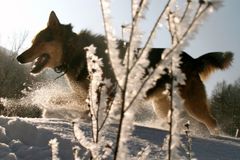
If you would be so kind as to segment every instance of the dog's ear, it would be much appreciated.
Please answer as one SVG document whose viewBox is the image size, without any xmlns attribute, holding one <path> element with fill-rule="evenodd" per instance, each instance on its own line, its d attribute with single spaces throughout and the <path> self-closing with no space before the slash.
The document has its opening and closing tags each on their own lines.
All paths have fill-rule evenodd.
<svg viewBox="0 0 240 160">
<path fill-rule="evenodd" d="M 52 28 L 56 28 L 56 27 L 60 26 L 60 23 L 54 11 L 53 10 L 50 14 L 48 22 L 48 27 Z"/>
</svg>

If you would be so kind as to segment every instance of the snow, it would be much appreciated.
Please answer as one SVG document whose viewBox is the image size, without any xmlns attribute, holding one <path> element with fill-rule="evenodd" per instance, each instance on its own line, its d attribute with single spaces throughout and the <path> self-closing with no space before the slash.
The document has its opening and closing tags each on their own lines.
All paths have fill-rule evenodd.
<svg viewBox="0 0 240 160">
<path fill-rule="evenodd" d="M 48 145 L 50 140 L 56 138 L 59 143 L 59 149 L 60 147 L 59 155 L 63 160 L 73 159 L 72 151 L 72 147 L 79 144 L 75 141 L 72 129 L 71 123 L 62 120 L 52 119 L 42 119 L 16 118 L 0 117 L 0 160 L 16 160 L 14 159 L 22 160 L 47 160 L 51 159 L 52 154 L 51 147 Z"/>
<path fill-rule="evenodd" d="M 66 120 L 50 118 L 30 118 L 6 117 L 0 116 L 0 160 L 48 160 L 52 159 L 52 150 L 49 141 L 51 141 L 52 147 L 55 147 L 55 156 L 59 156 L 59 159 L 64 160 L 69 160 L 74 159 L 73 150 L 79 152 L 80 158 L 88 156 L 86 150 L 79 144 L 74 135 L 72 122 Z M 235 160 L 240 159 L 240 139 L 227 137 L 192 136 L 192 148 L 194 155 L 194 157 L 200 160 Z M 147 147 L 147 149 L 150 153 L 148 159 L 160 159 L 164 153 L 163 152 L 161 147 L 167 134 L 167 131 L 154 128 L 150 128 L 142 126 L 136 126 L 128 144 L 128 148 L 130 151 L 132 157 L 136 157 L 139 151 Z M 78 125 L 87 131 L 91 130 L 90 123 L 82 122 Z M 106 139 L 111 139 L 114 131 L 114 125 L 112 128 L 108 129 L 109 135 Z M 183 134 L 181 137 L 183 145 L 186 145 L 186 138 Z M 184 150 L 180 150 L 182 155 L 186 154 Z"/>
</svg>

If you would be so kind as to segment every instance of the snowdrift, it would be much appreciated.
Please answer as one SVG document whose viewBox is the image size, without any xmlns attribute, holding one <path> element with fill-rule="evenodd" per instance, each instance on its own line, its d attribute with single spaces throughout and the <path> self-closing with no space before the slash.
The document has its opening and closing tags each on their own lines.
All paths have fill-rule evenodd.
<svg viewBox="0 0 240 160">
<path fill-rule="evenodd" d="M 34 118 L 20 118 L 14 117 L 12 118 L 0 116 L 0 160 L 48 160 L 52 158 L 52 151 L 49 142 L 52 139 L 56 138 L 59 143 L 59 158 L 62 160 L 69 160 L 74 159 L 73 154 L 73 149 L 79 148 L 79 157 L 83 158 L 88 156 L 85 149 L 79 144 L 74 135 L 72 123 L 68 121 L 60 119 Z M 192 137 L 192 149 L 194 153 L 194 157 L 200 160 L 235 160 L 240 159 L 240 139 L 236 139 L 228 137 Z M 143 147 L 149 146 L 151 151 L 149 155 L 149 159 L 161 159 L 162 148 L 160 147 L 164 142 L 167 132 L 162 130 L 140 126 L 136 126 L 127 147 L 134 158 Z M 90 125 L 84 122 L 82 122 L 79 126 L 90 132 Z M 182 139 L 183 145 L 185 145 L 186 139 L 183 134 Z M 111 138 L 111 131 L 114 132 L 114 129 L 109 130 L 109 138 Z M 184 150 L 182 150 L 181 154 L 186 154 Z"/>
</svg>

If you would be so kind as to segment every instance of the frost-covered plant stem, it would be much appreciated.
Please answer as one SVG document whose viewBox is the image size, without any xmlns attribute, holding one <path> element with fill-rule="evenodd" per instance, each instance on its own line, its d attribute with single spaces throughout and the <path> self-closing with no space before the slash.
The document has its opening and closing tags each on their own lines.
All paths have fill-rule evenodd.
<svg viewBox="0 0 240 160">
<path fill-rule="evenodd" d="M 139 15 L 143 7 L 144 1 L 146 0 L 140 0 L 139 4 L 134 14 L 134 0 L 130 1 L 132 2 L 132 21 L 131 26 L 132 24 L 131 28 L 129 40 L 129 44 L 127 48 L 126 55 L 125 54 L 127 61 L 127 74 L 129 74 L 130 58 L 131 51 L 132 53 L 135 46 L 136 48 L 135 44 L 132 44 L 134 40 L 133 41 L 134 37 L 134 36 L 138 36 L 135 34 L 135 30 L 137 29 L 139 19 Z"/>
<path fill-rule="evenodd" d="M 134 36 L 137 36 L 136 30 L 138 26 L 138 22 L 140 18 L 140 14 L 147 2 L 144 2 L 147 0 L 140 0 L 136 9 L 136 12 L 134 9 L 134 0 L 131 1 L 132 5 L 132 25 L 130 33 L 129 42 L 129 44 L 126 51 L 125 60 L 125 76 L 122 89 L 121 90 L 121 106 L 119 123 L 117 137 L 116 142 L 116 146 L 114 154 L 114 158 L 115 160 L 118 158 L 119 150 L 121 143 L 121 139 L 123 127 L 124 127 L 123 124 L 125 116 L 125 112 L 128 110 L 125 110 L 126 106 L 126 99 L 128 87 L 128 83 L 130 72 L 130 63 L 131 65 L 130 60 L 131 59 L 133 63 L 133 57 L 129 56 L 132 55 L 133 55 L 133 50 L 137 47 L 135 43 L 137 43 L 134 41 L 138 41 L 136 37 L 134 40 Z M 131 106 L 130 104 L 129 108 Z"/>
<path fill-rule="evenodd" d="M 121 102 L 120 109 L 120 116 L 117 134 L 116 145 L 114 153 L 114 159 L 116 159 L 118 158 L 119 150 L 121 144 L 121 140 L 123 125 L 124 118 L 125 116 L 126 96 L 130 71 L 129 72 L 130 60 L 132 54 L 133 56 L 133 49 L 131 48 L 136 48 L 135 44 L 136 38 L 134 40 L 134 36 L 136 36 L 136 34 L 135 29 L 136 29 L 139 18 L 140 13 L 144 5 L 144 0 L 139 1 L 139 5 L 136 10 L 136 12 L 133 11 L 133 6 L 134 2 L 132 0 L 132 25 L 130 34 L 129 43 L 126 53 L 124 69 L 125 70 L 124 74 L 125 73 L 124 77 L 120 86 L 120 98 Z M 108 46 L 109 52 L 110 50 L 110 46 L 112 42 L 109 41 L 109 36 L 111 36 L 111 34 L 109 30 L 110 27 L 108 25 L 107 18 L 109 16 L 105 15 L 103 4 L 104 3 L 102 0 L 100 0 L 104 24 L 106 36 L 107 36 Z M 106 1 L 104 2 L 106 3 L 108 2 Z"/>
<path fill-rule="evenodd" d="M 175 73 L 175 67 L 173 66 L 175 62 L 173 61 L 174 55 L 181 54 L 178 51 L 181 44 L 185 39 L 192 31 L 194 27 L 196 22 L 198 22 L 199 18 L 201 18 L 202 14 L 207 10 L 211 3 L 208 3 L 204 9 L 202 9 L 202 5 L 207 3 L 203 1 L 199 1 L 199 5 L 190 23 L 187 28 L 179 38 L 178 35 L 178 25 L 174 20 L 175 13 L 170 10 L 169 9 L 168 18 L 168 26 L 172 41 L 172 46 L 170 50 L 163 56 L 164 59 L 171 55 L 173 57 L 169 58 L 171 59 L 170 65 L 171 63 L 170 70 L 171 83 L 170 88 L 170 100 L 169 121 L 169 129 L 168 150 L 168 154 L 167 159 L 170 160 L 173 158 L 172 154 L 173 146 L 172 148 L 173 139 L 173 135 L 176 134 L 174 130 L 174 126 L 172 126 L 177 124 L 173 124 L 174 119 L 172 118 L 176 118 L 174 115 L 175 108 L 177 107 L 175 102 L 176 100 L 174 96 L 175 95 L 175 91 L 178 90 L 178 84 L 180 84 L 178 81 L 178 75 L 180 74 Z M 184 11 L 183 15 L 180 20 L 180 24 L 183 21 L 188 10 L 190 5 L 190 1 L 188 1 L 187 5 Z M 180 61 L 176 63 L 180 64 Z M 191 155 L 187 155 L 190 156 L 191 159 Z"/>
<path fill-rule="evenodd" d="M 142 56 L 144 53 L 149 51 L 149 45 L 151 44 L 151 40 L 152 40 L 154 35 L 161 20 L 163 18 L 166 11 L 169 6 L 169 4 L 171 1 L 172 0 L 168 0 L 168 1 L 163 10 L 159 16 L 153 27 L 151 31 L 143 48 L 139 54 L 138 57 L 135 62 L 134 61 L 131 67 L 130 66 L 129 72 L 131 72 L 134 68 L 138 62 L 142 57 Z M 141 91 L 147 82 L 151 77 L 153 73 L 149 75 L 143 82 L 139 88 L 137 92 L 130 102 L 128 106 L 127 105 L 125 111 L 127 111 L 132 105 L 136 99 L 139 95 Z"/>
<path fill-rule="evenodd" d="M 92 127 L 93 139 L 94 143 L 97 143 L 98 142 L 99 134 L 99 115 L 101 96 L 103 84 L 103 73 L 101 69 L 102 62 L 100 61 L 98 57 L 95 56 L 96 48 L 92 45 L 89 46 L 85 48 L 87 55 L 87 60 L 89 76 L 91 82 L 89 86 L 89 97 L 87 101 L 91 115 L 92 121 Z"/>
<path fill-rule="evenodd" d="M 120 116 L 118 128 L 116 143 L 116 145 L 114 153 L 114 160 L 116 160 L 118 156 L 119 152 L 120 143 L 121 139 L 122 130 L 124 118 L 125 110 L 125 104 L 126 100 L 125 102 L 126 95 L 127 85 L 129 73 L 129 53 L 127 57 L 126 71 L 125 74 L 126 72 L 124 83 L 124 85 L 121 91 L 121 105 Z"/>
<path fill-rule="evenodd" d="M 168 147 L 168 160 L 171 160 L 172 154 L 172 148 L 171 150 L 172 144 L 173 128 L 173 113 L 174 109 L 173 104 L 173 79 L 172 81 L 170 95 L 171 100 L 170 101 L 169 119 L 169 132 Z"/>
<path fill-rule="evenodd" d="M 146 147 L 138 153 L 138 160 L 146 160 L 148 155 L 149 155 L 149 154 L 151 150 L 150 151 L 150 146 L 149 145 Z"/>
<path fill-rule="evenodd" d="M 137 63 L 141 58 L 145 51 L 146 53 L 148 46 L 149 46 L 152 39 L 159 24 L 162 19 L 163 18 L 166 11 L 169 6 L 169 4 L 171 1 L 172 0 L 168 0 L 167 5 L 166 3 L 165 7 L 159 16 L 152 29 L 150 34 L 149 35 L 145 44 L 143 48 L 139 54 L 138 58 L 133 64 L 130 69 L 130 71 L 134 68 Z"/>
<path fill-rule="evenodd" d="M 239 129 L 236 129 L 235 138 L 238 138 L 239 136 Z"/>
<path fill-rule="evenodd" d="M 186 129 L 185 132 L 185 133 L 187 140 L 187 152 L 188 160 L 192 160 L 192 139 L 190 135 L 190 121 L 189 121 L 184 125 Z"/>
<path fill-rule="evenodd" d="M 73 132 L 76 139 L 79 143 L 80 144 L 84 147 L 87 151 L 85 155 L 88 157 L 88 155 L 90 160 L 95 159 L 97 159 L 99 155 L 97 154 L 99 154 L 97 149 L 98 149 L 97 143 L 94 142 L 93 137 L 94 136 L 90 137 L 85 135 L 86 133 L 81 129 L 80 129 L 79 125 L 79 121 L 77 122 L 72 121 L 74 122 L 72 122 L 73 128 Z"/>
<path fill-rule="evenodd" d="M 81 160 L 79 156 L 80 152 L 80 147 L 78 146 L 74 146 L 72 152 L 73 150 L 73 155 L 74 159 L 72 160 Z"/>
<path fill-rule="evenodd" d="M 118 128 L 116 143 L 116 146 L 114 152 L 114 160 L 118 160 L 117 159 L 119 152 L 120 143 L 122 130 L 123 124 L 122 126 L 124 118 L 124 112 L 125 114 L 124 109 L 125 99 L 125 95 L 124 91 L 122 91 L 121 96 L 122 102 L 121 104 L 120 117 Z"/>
<path fill-rule="evenodd" d="M 174 90 L 178 89 L 175 85 L 175 79 L 173 73 L 174 69 L 173 64 L 173 59 L 171 62 L 171 68 L 170 75 L 171 79 L 170 90 L 170 109 L 168 115 L 169 131 L 168 148 L 168 160 L 171 160 L 172 154 L 172 144 L 174 131 L 173 130 L 173 121 L 174 107 L 175 109 L 174 102 Z"/>
<path fill-rule="evenodd" d="M 185 8 L 184 12 L 180 20 L 180 24 L 182 22 L 186 15 L 189 9 L 190 5 L 190 4 L 192 0 L 187 0 L 187 4 Z"/>
<path fill-rule="evenodd" d="M 194 16 L 193 15 L 193 19 L 186 29 L 185 31 L 180 38 L 178 36 L 177 40 L 178 39 L 177 43 L 176 43 L 171 47 L 169 51 L 166 52 L 163 58 L 165 58 L 170 55 L 170 54 L 176 50 L 192 31 L 194 27 L 199 20 L 199 19 L 203 17 L 202 16 L 212 4 L 211 2 L 205 2 L 203 3 L 204 2 L 200 3 Z M 208 3 L 207 4 L 205 8 L 201 10 L 202 6 L 204 3 Z M 171 33 L 171 30 L 168 31 L 172 34 L 170 35 L 175 35 L 175 33 Z M 182 17 L 183 19 L 185 18 L 183 17 Z"/>
<path fill-rule="evenodd" d="M 51 145 L 52 153 L 52 160 L 60 160 L 58 153 L 59 155 L 59 147 L 58 149 L 59 145 L 58 147 L 59 143 L 55 137 L 53 140 L 52 138 L 49 142 L 50 147 Z"/>
</svg>

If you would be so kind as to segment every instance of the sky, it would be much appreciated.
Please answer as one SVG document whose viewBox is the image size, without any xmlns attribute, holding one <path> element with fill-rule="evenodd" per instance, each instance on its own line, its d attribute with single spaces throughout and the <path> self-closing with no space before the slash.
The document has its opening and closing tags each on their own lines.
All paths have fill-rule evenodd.
<svg viewBox="0 0 240 160">
<path fill-rule="evenodd" d="M 104 34 L 104 29 L 102 20 L 99 0 L 43 0 L 39 1 L 29 0 L 0 0 L 0 18 L 1 22 L 0 29 L 0 45 L 7 48 L 11 48 L 14 41 L 21 38 L 27 32 L 27 37 L 21 49 L 22 51 L 31 45 L 31 41 L 38 32 L 46 27 L 49 15 L 52 10 L 54 10 L 58 17 L 61 23 L 66 24 L 72 23 L 74 32 L 78 32 L 83 29 L 88 29 L 95 33 Z M 239 8 L 240 4 L 240 0 L 225 0 L 222 7 L 218 10 L 210 14 L 204 22 L 200 26 L 193 40 L 189 41 L 189 45 L 183 49 L 195 58 L 207 52 L 222 51 L 232 51 L 234 54 L 234 61 L 230 69 L 223 71 L 219 71 L 215 73 L 205 82 L 208 95 L 210 95 L 216 83 L 225 80 L 229 83 L 233 83 L 236 79 L 240 77 L 240 30 L 240 22 L 238 17 L 240 12 Z M 130 0 L 112 0 L 112 18 L 116 33 L 120 38 L 121 28 L 121 24 L 128 24 L 130 21 Z M 154 20 L 163 6 L 163 1 L 159 0 L 150 0 L 151 4 L 145 17 L 147 19 L 143 24 L 143 29 L 146 33 L 153 24 Z M 169 34 L 165 31 L 159 33 L 158 37 L 154 42 L 154 47 L 169 47 Z"/>
</svg>

